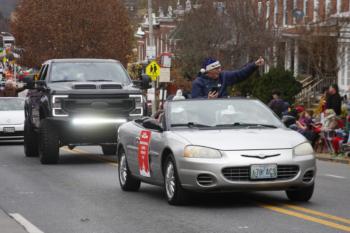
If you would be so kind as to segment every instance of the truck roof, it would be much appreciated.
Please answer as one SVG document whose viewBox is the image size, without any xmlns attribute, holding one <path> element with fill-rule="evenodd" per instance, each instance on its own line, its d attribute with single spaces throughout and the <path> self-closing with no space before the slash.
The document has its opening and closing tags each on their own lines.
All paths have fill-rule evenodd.
<svg viewBox="0 0 350 233">
<path fill-rule="evenodd" d="M 56 63 L 82 63 L 86 62 L 101 63 L 105 63 L 114 62 L 121 63 L 117 60 L 113 59 L 105 59 L 87 58 L 66 58 L 64 59 L 51 59 L 44 62 L 43 64 Z"/>
</svg>

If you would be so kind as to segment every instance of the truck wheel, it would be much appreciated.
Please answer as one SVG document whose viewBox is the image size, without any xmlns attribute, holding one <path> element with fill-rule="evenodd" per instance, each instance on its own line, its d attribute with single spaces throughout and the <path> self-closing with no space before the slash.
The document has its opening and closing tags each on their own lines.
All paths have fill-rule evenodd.
<svg viewBox="0 0 350 233">
<path fill-rule="evenodd" d="M 127 163 L 125 152 L 121 149 L 119 154 L 118 169 L 118 176 L 120 185 L 123 191 L 138 191 L 140 187 L 141 181 L 137 179 L 132 176 Z"/>
<path fill-rule="evenodd" d="M 24 148 L 25 156 L 28 157 L 36 157 L 40 154 L 39 153 L 38 134 L 34 131 L 27 120 L 26 120 L 24 124 Z"/>
<path fill-rule="evenodd" d="M 39 139 L 39 152 L 40 160 L 42 164 L 57 164 L 59 157 L 59 137 L 56 132 L 55 128 L 52 125 L 48 120 L 45 119 L 40 122 Z"/>
<path fill-rule="evenodd" d="M 309 186 L 294 190 L 286 190 L 287 197 L 292 201 L 305 202 L 309 201 L 311 198 L 313 194 L 314 188 L 314 184 L 310 185 L 312 186 Z"/>
<path fill-rule="evenodd" d="M 175 163 L 171 155 L 167 158 L 167 159 L 164 165 L 164 184 L 165 192 L 167 199 L 168 203 L 172 205 L 182 205 L 187 204 L 189 198 L 188 193 L 187 191 L 183 189 L 181 185 L 179 180 Z"/>
<path fill-rule="evenodd" d="M 104 155 L 116 155 L 116 153 L 117 149 L 115 145 L 102 145 L 101 147 Z"/>
</svg>

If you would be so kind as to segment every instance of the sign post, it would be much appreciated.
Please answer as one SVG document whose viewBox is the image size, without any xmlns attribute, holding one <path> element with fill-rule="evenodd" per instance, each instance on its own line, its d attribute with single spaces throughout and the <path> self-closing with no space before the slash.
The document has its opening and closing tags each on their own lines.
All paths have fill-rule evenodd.
<svg viewBox="0 0 350 233">
<path fill-rule="evenodd" d="M 152 86 L 154 89 L 154 94 L 152 102 L 152 114 L 154 114 L 155 113 L 157 109 L 156 92 L 156 81 L 160 74 L 160 67 L 157 63 L 156 61 L 152 61 L 148 66 L 147 64 L 146 70 L 146 74 L 150 77 L 151 77 L 152 82 Z"/>
</svg>

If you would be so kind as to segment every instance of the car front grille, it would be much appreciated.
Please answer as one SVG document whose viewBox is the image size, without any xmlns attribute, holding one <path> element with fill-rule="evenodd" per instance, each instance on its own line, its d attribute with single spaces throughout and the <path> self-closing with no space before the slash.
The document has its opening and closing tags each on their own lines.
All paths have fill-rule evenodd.
<svg viewBox="0 0 350 233">
<path fill-rule="evenodd" d="M 243 166 L 241 167 L 232 167 L 224 168 L 222 171 L 223 176 L 227 179 L 231 181 L 249 181 L 250 179 L 250 167 L 248 166 Z M 294 178 L 298 173 L 300 168 L 296 165 L 278 165 L 277 170 L 277 178 L 273 180 L 286 180 Z M 256 181 L 258 180 L 253 180 Z"/>
<path fill-rule="evenodd" d="M 87 95 L 83 94 L 79 95 L 69 95 L 69 98 L 63 100 L 63 104 L 62 109 L 66 112 L 71 116 L 87 113 L 90 114 L 100 114 L 114 116 L 128 116 L 135 108 L 135 100 L 127 95 Z M 101 102 L 103 107 L 97 108 L 94 106 L 101 106 Z"/>
</svg>

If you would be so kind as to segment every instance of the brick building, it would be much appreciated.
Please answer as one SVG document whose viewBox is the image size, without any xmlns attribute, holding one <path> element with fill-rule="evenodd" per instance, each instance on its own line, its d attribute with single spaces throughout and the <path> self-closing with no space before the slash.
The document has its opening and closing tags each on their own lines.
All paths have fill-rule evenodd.
<svg viewBox="0 0 350 233">
<path fill-rule="evenodd" d="M 319 84 L 324 86 L 332 82 L 337 82 L 342 92 L 347 91 L 350 84 L 350 68 L 349 64 L 350 44 L 350 0 L 255 0 L 258 14 L 261 17 L 266 19 L 266 27 L 274 31 L 279 40 L 272 45 L 272 48 L 267 49 L 267 56 L 271 58 L 272 64 L 267 64 L 266 69 L 267 71 L 270 65 L 282 64 L 285 68 L 293 71 L 295 75 L 311 75 L 314 79 L 319 79 Z M 322 77 L 310 67 L 310 62 L 312 54 L 305 54 L 300 45 L 305 34 L 311 34 L 316 42 L 322 40 L 329 40 L 329 43 L 334 43 L 335 52 L 322 57 L 320 61 L 320 69 L 330 67 L 337 67 L 334 71 L 326 74 L 329 83 L 322 82 L 325 76 Z"/>
</svg>

